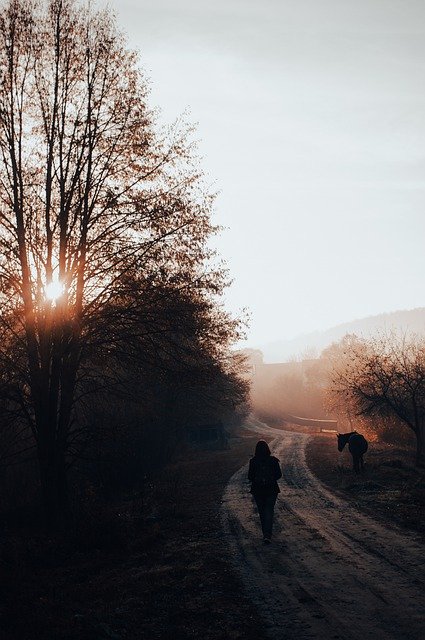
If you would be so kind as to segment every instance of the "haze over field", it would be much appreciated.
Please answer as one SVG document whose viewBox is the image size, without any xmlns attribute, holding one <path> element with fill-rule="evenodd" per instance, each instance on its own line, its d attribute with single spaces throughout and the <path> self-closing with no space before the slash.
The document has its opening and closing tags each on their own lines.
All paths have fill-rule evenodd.
<svg viewBox="0 0 425 640">
<path fill-rule="evenodd" d="M 122 28 L 129 34 L 131 45 L 141 50 L 143 63 L 152 79 L 152 101 L 163 108 L 163 121 L 171 121 L 189 107 L 191 120 L 197 121 L 203 165 L 220 193 L 215 220 L 228 228 L 217 241 L 219 251 L 227 261 L 234 281 L 226 302 L 232 311 L 248 306 L 253 314 L 247 346 L 257 346 L 381 313 L 423 306 L 424 254 L 422 246 L 425 228 L 424 206 L 425 92 L 425 3 L 412 0 L 361 0 L 352 3 L 335 0 L 197 0 L 158 0 L 154 3 L 131 0 L 112 0 Z"/>
<path fill-rule="evenodd" d="M 332 343 L 337 342 L 347 334 L 355 334 L 360 337 L 368 338 L 381 334 L 387 335 L 392 331 L 410 334 L 425 335 L 425 308 L 401 311 L 373 316 L 338 325 L 329 329 L 300 335 L 290 340 L 281 340 L 267 343 L 261 347 L 265 362 L 284 362 L 294 358 L 311 358 L 319 356 L 321 351 Z"/>
</svg>

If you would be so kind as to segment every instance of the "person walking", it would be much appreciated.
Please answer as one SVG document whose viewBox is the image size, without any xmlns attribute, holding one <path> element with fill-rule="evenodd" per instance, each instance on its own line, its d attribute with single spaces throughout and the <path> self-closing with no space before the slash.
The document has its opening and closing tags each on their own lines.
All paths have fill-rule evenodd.
<svg viewBox="0 0 425 640">
<path fill-rule="evenodd" d="M 263 440 L 259 440 L 256 446 L 255 455 L 250 459 L 249 466 L 248 479 L 251 483 L 251 491 L 258 509 L 263 535 L 263 542 L 268 545 L 271 541 L 273 522 L 274 508 L 277 496 L 280 491 L 277 481 L 282 475 L 279 461 L 276 457 L 272 456 L 268 444 Z"/>
</svg>

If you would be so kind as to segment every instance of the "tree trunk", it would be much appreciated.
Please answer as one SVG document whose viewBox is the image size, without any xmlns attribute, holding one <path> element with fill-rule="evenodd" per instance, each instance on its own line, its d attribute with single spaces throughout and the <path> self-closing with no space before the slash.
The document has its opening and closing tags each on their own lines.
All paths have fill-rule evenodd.
<svg viewBox="0 0 425 640">
<path fill-rule="evenodd" d="M 51 455 L 45 455 L 40 450 L 39 457 L 39 461 L 42 503 L 45 520 L 48 527 L 59 524 L 68 511 L 69 504 L 68 497 L 68 489 L 65 458 L 57 451 L 51 452 Z"/>
<path fill-rule="evenodd" d="M 52 319 L 47 322 L 40 340 L 41 346 L 40 350 L 42 367 L 38 379 L 38 396 L 41 397 L 36 417 L 37 441 L 43 509 L 47 526 L 58 525 L 68 511 L 69 505 L 66 461 L 67 443 L 72 410 L 79 350 L 77 340 L 71 354 L 64 358 L 63 347 L 65 330 L 63 318 L 58 317 L 54 326 Z M 57 308 L 55 313 L 59 316 L 61 310 Z"/>
<path fill-rule="evenodd" d="M 41 411 L 36 417 L 38 438 L 37 443 L 41 490 L 42 503 L 45 521 L 48 527 L 57 525 L 68 511 L 68 493 L 66 463 L 66 441 L 61 440 L 58 436 L 58 417 L 56 407 L 52 410 L 50 394 L 48 390 L 43 402 Z"/>
<path fill-rule="evenodd" d="M 415 429 L 416 441 L 416 466 L 421 468 L 425 468 L 425 421 L 421 421 L 416 430 Z"/>
</svg>

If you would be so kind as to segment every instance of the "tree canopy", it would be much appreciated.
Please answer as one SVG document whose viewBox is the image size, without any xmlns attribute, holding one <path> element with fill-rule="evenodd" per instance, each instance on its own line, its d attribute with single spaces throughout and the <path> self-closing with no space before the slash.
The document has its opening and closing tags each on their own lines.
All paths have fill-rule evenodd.
<svg viewBox="0 0 425 640">
<path fill-rule="evenodd" d="M 96 348 L 108 357 L 131 358 L 131 346 L 147 356 L 153 338 L 164 362 L 186 351 L 186 370 L 191 349 L 193 362 L 202 360 L 201 353 L 224 372 L 229 344 L 238 336 L 239 326 L 213 301 L 227 283 L 224 269 L 213 266 L 208 240 L 216 230 L 210 219 L 214 197 L 205 188 L 191 139 L 191 127 L 180 120 L 166 130 L 159 129 L 154 112 L 148 105 L 148 87 L 136 53 L 129 51 L 110 10 L 94 11 L 73 0 L 8 0 L 0 11 L 0 280 L 3 386 L 7 391 L 7 407 L 17 409 L 36 442 L 45 505 L 50 512 L 66 499 L 66 460 L 70 433 L 73 427 L 76 392 Z M 164 316 L 163 298 L 174 301 Z"/>
</svg>

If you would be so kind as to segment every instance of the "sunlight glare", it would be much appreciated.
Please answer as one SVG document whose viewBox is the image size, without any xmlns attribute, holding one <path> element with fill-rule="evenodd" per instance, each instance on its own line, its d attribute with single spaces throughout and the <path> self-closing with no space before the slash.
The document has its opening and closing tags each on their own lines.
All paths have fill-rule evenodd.
<svg viewBox="0 0 425 640">
<path fill-rule="evenodd" d="M 49 283 L 46 287 L 45 292 L 46 299 L 50 301 L 54 302 L 61 297 L 64 292 L 64 286 L 61 282 L 57 280 L 53 280 L 53 281 Z"/>
</svg>

